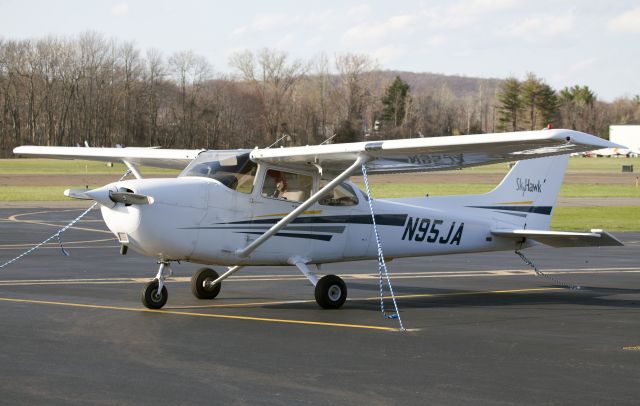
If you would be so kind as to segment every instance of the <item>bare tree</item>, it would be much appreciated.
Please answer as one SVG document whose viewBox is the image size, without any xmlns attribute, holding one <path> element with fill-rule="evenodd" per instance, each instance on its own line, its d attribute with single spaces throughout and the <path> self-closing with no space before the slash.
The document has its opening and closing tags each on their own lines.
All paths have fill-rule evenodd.
<svg viewBox="0 0 640 406">
<path fill-rule="evenodd" d="M 231 56 L 230 62 L 240 73 L 244 80 L 250 82 L 262 102 L 264 111 L 263 116 L 265 131 L 270 139 L 275 141 L 283 129 L 283 113 L 285 103 L 289 101 L 293 91 L 302 76 L 307 70 L 307 65 L 298 59 L 290 61 L 288 56 L 285 52 L 264 48 L 255 55 L 249 51 L 240 52 Z"/>
<path fill-rule="evenodd" d="M 180 111 L 173 113 L 178 123 L 181 138 L 180 142 L 191 147 L 195 146 L 196 132 L 196 123 L 195 119 L 198 95 L 204 82 L 210 79 L 212 70 L 211 66 L 204 57 L 196 55 L 191 51 L 183 51 L 172 55 L 169 59 L 169 67 L 180 87 L 180 93 L 179 102 L 181 106 Z"/>
<path fill-rule="evenodd" d="M 334 126 L 329 126 L 329 106 L 331 86 L 330 63 L 326 54 L 323 53 L 318 55 L 314 62 L 314 76 L 313 85 L 315 97 L 318 109 L 318 120 L 317 125 L 314 125 L 313 134 L 325 139 L 331 136 L 334 130 Z"/>
<path fill-rule="evenodd" d="M 498 124 L 505 130 L 540 127 L 551 120 L 561 119 L 565 126 L 606 136 L 609 124 L 640 123 L 640 98 L 620 98 L 611 103 L 600 101 L 588 87 L 578 85 L 557 92 L 535 76 L 530 77 L 529 89 L 515 78 L 499 81 L 406 72 L 381 71 L 368 55 L 349 54 L 337 55 L 332 63 L 323 53 L 309 63 L 291 57 L 284 52 L 266 49 L 254 53 L 247 51 L 232 55 L 231 61 L 240 77 L 215 77 L 207 60 L 189 51 L 179 52 L 166 59 L 157 51 L 151 49 L 143 56 L 134 43 L 107 39 L 93 31 L 68 38 L 47 37 L 31 40 L 0 40 L 0 155 L 9 155 L 14 146 L 27 143 L 58 145 L 82 144 L 86 139 L 93 146 L 112 146 L 116 144 L 198 148 L 236 148 L 268 145 L 284 133 L 290 135 L 289 145 L 318 143 L 337 132 L 337 141 L 361 140 L 363 136 L 382 138 L 449 135 L 473 132 L 494 131 Z M 396 128 L 373 131 L 374 122 L 382 117 L 384 92 L 398 75 L 411 86 L 411 96 L 406 101 L 404 112 L 393 117 Z M 562 103 L 559 115 L 554 117 L 556 96 Z"/>
<path fill-rule="evenodd" d="M 376 98 L 371 90 L 373 83 L 370 73 L 377 68 L 377 62 L 367 55 L 346 53 L 348 54 L 335 55 L 335 63 L 339 80 L 339 85 L 335 88 L 334 93 L 341 109 L 340 114 L 340 120 L 339 128 L 348 128 L 356 132 L 364 132 L 366 127 L 370 126 L 373 119 L 372 102 Z M 354 139 L 343 139 L 340 141 L 354 141 Z"/>
</svg>

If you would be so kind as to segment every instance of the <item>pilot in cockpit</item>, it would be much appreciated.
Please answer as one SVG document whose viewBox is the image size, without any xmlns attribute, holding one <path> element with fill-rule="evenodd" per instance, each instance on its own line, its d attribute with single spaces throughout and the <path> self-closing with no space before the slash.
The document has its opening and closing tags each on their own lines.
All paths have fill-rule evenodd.
<svg viewBox="0 0 640 406">
<path fill-rule="evenodd" d="M 285 177 L 281 171 L 269 169 L 267 172 L 265 180 L 265 185 L 263 189 L 263 195 L 270 197 L 277 198 L 281 198 L 287 189 L 287 183 Z"/>
</svg>

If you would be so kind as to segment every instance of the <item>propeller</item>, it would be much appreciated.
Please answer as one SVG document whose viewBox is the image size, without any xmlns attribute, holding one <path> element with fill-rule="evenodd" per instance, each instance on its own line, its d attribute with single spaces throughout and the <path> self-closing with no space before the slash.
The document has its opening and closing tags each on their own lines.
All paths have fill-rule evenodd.
<svg viewBox="0 0 640 406">
<path fill-rule="evenodd" d="M 109 191 L 109 198 L 113 201 L 117 203 L 130 204 L 139 205 L 143 205 L 152 203 L 152 198 L 148 196 L 131 192 L 122 191 L 118 192 Z"/>
<path fill-rule="evenodd" d="M 121 188 L 117 191 L 111 190 L 106 186 L 92 190 L 76 189 L 68 189 L 63 192 L 65 196 L 76 199 L 89 200 L 93 200 L 106 207 L 113 208 L 118 202 L 126 205 L 144 205 L 153 203 L 153 197 L 135 193 L 127 189 Z"/>
</svg>

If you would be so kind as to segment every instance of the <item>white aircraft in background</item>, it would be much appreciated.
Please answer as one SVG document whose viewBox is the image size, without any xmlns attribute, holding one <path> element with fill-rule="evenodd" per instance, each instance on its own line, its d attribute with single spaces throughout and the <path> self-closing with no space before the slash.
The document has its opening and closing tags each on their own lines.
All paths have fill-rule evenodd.
<svg viewBox="0 0 640 406">
<path fill-rule="evenodd" d="M 629 157 L 638 156 L 638 152 L 631 149 L 625 148 L 605 148 L 583 153 L 583 156 L 590 157 Z"/>
<path fill-rule="evenodd" d="M 168 297 L 165 280 L 172 273 L 169 265 L 173 260 L 228 267 L 222 275 L 205 266 L 192 276 L 192 291 L 198 299 L 213 299 L 219 294 L 222 281 L 245 266 L 293 265 L 297 267 L 315 287 L 315 299 L 322 308 L 340 308 L 346 300 L 347 288 L 342 279 L 335 275 L 315 276 L 322 263 L 375 259 L 379 255 L 368 195 L 347 179 L 365 168 L 371 174 L 446 170 L 511 161 L 519 161 L 493 191 L 480 195 L 371 200 L 375 212 L 375 222 L 387 256 L 392 258 L 518 249 L 541 243 L 556 247 L 622 245 L 616 238 L 601 230 L 582 233 L 549 231 L 550 220 L 570 154 L 618 145 L 594 136 L 570 130 L 557 129 L 525 132 L 394 140 L 270 149 L 238 150 L 183 150 L 136 148 L 99 148 L 22 146 L 14 149 L 14 154 L 67 159 L 84 159 L 125 163 L 137 179 L 118 181 L 93 190 L 66 190 L 68 197 L 94 200 L 99 203 L 105 223 L 118 239 L 125 254 L 128 247 L 159 261 L 157 276 L 142 289 L 142 304 L 155 310 L 165 305 Z M 144 179 L 137 168 L 142 165 L 185 169 L 177 178 Z"/>
</svg>

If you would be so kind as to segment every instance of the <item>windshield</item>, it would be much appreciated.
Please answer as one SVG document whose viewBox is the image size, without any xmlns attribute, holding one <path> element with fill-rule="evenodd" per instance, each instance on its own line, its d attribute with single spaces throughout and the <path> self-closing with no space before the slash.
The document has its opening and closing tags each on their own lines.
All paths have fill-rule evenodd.
<svg viewBox="0 0 640 406">
<path fill-rule="evenodd" d="M 241 150 L 239 151 L 207 151 L 203 152 L 183 170 L 179 177 L 187 176 L 206 177 L 217 180 L 229 188 L 244 193 L 251 193 L 257 168 L 257 164 L 250 160 L 248 150 Z"/>
</svg>

